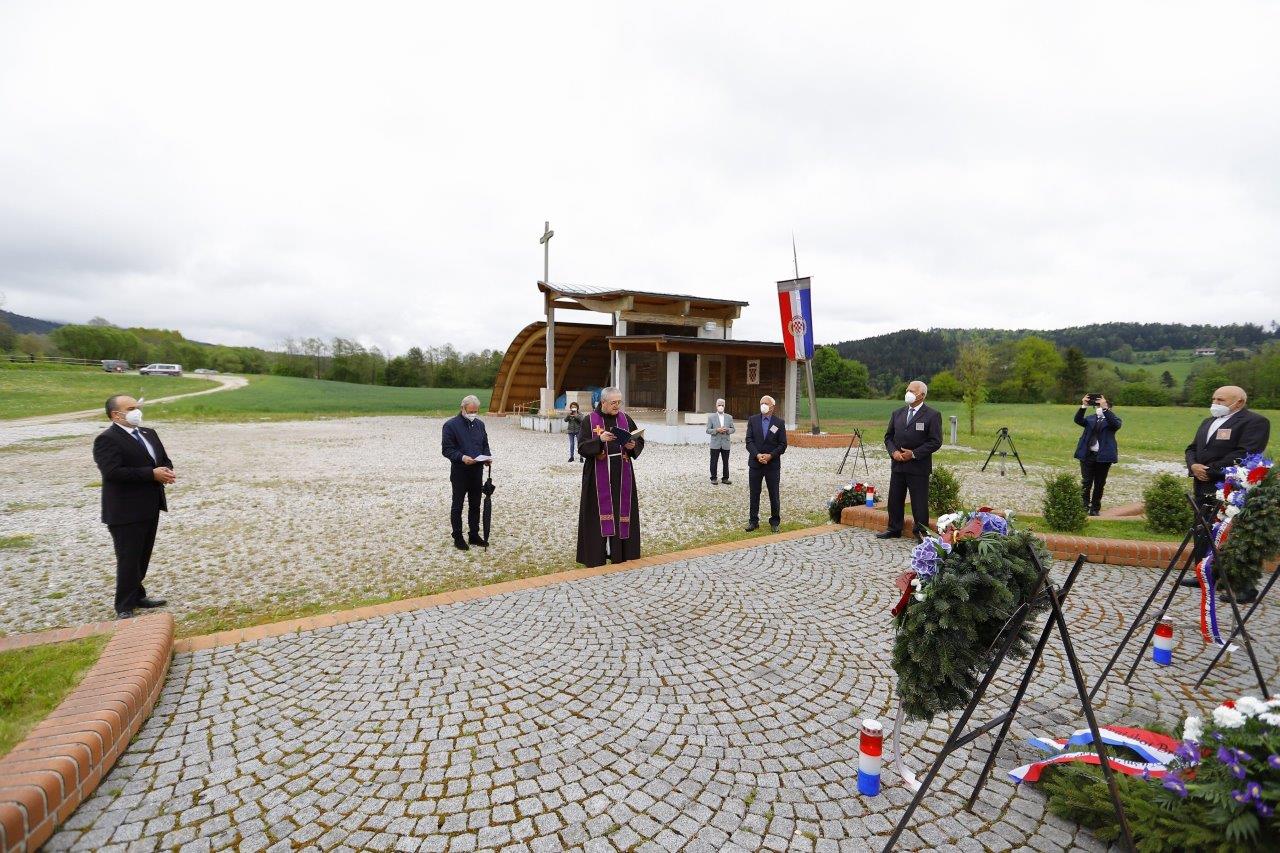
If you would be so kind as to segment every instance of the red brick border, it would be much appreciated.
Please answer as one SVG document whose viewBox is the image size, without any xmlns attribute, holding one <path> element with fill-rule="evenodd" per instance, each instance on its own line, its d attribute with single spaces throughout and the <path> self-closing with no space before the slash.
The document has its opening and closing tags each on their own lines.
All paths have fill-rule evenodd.
<svg viewBox="0 0 1280 853">
<path fill-rule="evenodd" d="M 162 688 L 172 655 L 174 624 L 171 614 L 156 614 L 122 623 L 80 685 L 14 749 L 0 760 L 0 853 L 27 853 L 38 849 L 93 791 L 121 755 L 152 710 Z"/>
<path fill-rule="evenodd" d="M 1053 556 L 1061 560 L 1073 560 L 1082 553 L 1089 562 L 1163 569 L 1176 554 L 1178 543 L 1095 538 L 1057 534 L 1037 534 Z M 877 530 L 887 529 L 887 515 L 884 511 L 862 507 L 847 507 L 841 513 L 841 524 Z M 908 517 L 904 523 L 904 535 L 911 536 L 913 531 L 912 519 Z"/>
<path fill-rule="evenodd" d="M 822 433 L 816 436 L 810 433 L 798 430 L 788 432 L 788 446 L 803 448 L 845 448 L 849 446 L 853 434 L 836 434 Z"/>
</svg>

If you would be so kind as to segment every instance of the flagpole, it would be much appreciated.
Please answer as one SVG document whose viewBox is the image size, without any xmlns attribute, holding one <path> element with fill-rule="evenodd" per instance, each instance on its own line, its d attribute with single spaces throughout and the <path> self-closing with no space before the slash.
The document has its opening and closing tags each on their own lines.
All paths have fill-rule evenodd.
<svg viewBox="0 0 1280 853">
<path fill-rule="evenodd" d="M 812 361 L 803 357 L 804 351 L 802 344 L 797 346 L 798 360 L 804 362 L 805 366 L 807 389 L 810 406 L 811 434 L 819 435 L 820 431 L 815 384 L 813 374 Z M 797 281 L 800 277 L 798 271 L 798 256 L 796 252 L 796 246 L 793 231 L 792 235 L 794 274 Z"/>
</svg>

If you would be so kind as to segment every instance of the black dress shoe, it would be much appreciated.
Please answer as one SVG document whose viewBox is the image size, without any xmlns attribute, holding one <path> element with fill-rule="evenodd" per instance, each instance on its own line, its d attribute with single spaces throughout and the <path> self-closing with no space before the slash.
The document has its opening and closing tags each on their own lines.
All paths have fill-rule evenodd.
<svg viewBox="0 0 1280 853">
<path fill-rule="evenodd" d="M 719 480 L 718 479 L 714 477 L 710 479 L 711 484 L 718 484 Z"/>
<path fill-rule="evenodd" d="M 469 550 L 469 546 L 466 541 L 460 538 L 454 538 L 453 543 L 454 547 L 459 550 L 465 551 Z"/>
<path fill-rule="evenodd" d="M 1196 576 L 1192 575 L 1185 578 L 1179 582 L 1179 586 L 1186 587 L 1198 588 L 1200 585 Z"/>
<path fill-rule="evenodd" d="M 772 533 L 776 533 L 775 534 L 779 532 L 779 525 L 777 524 L 772 524 L 770 525 Z"/>
<path fill-rule="evenodd" d="M 753 532 L 759 528 L 759 524 L 750 524 L 745 528 L 745 532 Z"/>
<path fill-rule="evenodd" d="M 901 538 L 901 532 L 885 531 L 880 533 L 875 534 L 875 538 L 880 539 L 892 539 Z"/>
<path fill-rule="evenodd" d="M 720 481 L 722 485 L 731 485 L 731 481 L 727 478 Z"/>
<path fill-rule="evenodd" d="M 469 544 L 484 547 L 488 547 L 488 541 L 478 535 L 470 535 L 468 539 Z"/>
<path fill-rule="evenodd" d="M 1100 516 L 1100 510 L 1096 509 L 1088 509 L 1087 515 L 1091 517 L 1096 517 Z"/>
<path fill-rule="evenodd" d="M 1237 604 L 1250 604 L 1256 600 L 1258 593 L 1257 588 L 1240 591 L 1235 595 L 1235 600 Z M 1230 595 L 1224 591 L 1220 596 L 1220 600 L 1224 603 L 1230 603 Z"/>
<path fill-rule="evenodd" d="M 136 607 L 147 609 L 157 608 L 165 606 L 167 602 L 163 599 L 156 599 L 148 597 L 145 597 L 136 602 Z"/>
<path fill-rule="evenodd" d="M 116 612 L 115 617 L 118 620 L 123 620 L 130 619 L 134 617 L 134 612 L 131 610 L 124 611 L 120 611 Z"/>
</svg>

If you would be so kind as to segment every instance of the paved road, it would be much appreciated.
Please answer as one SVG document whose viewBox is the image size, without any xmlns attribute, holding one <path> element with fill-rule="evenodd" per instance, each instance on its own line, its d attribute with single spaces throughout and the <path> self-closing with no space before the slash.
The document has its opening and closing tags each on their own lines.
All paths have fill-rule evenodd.
<svg viewBox="0 0 1280 853">
<path fill-rule="evenodd" d="M 863 530 L 840 529 L 821 536 L 178 657 L 156 712 L 99 790 L 50 842 L 48 849 L 216 849 L 591 850 L 877 850 L 908 797 L 889 770 L 884 795 L 870 800 L 856 794 L 856 732 L 862 715 L 890 719 L 893 678 L 889 664 L 891 581 L 906 560 L 905 543 L 880 543 Z M 1044 812 L 1044 799 L 1032 788 L 1017 789 L 1002 775 L 1031 749 L 1012 744 L 974 814 L 959 807 L 984 754 L 958 754 L 903 849 L 1104 849 L 1092 836 Z M 1097 672 L 1130 605 L 1153 576 L 1149 571 L 1091 567 L 1073 594 L 1071 623 L 1088 672 Z M 1158 673 L 1146 665 L 1147 688 L 1108 687 L 1100 698 L 1102 720 L 1173 725 L 1192 706 L 1189 653 L 1178 650 L 1178 665 Z M 1076 727 L 1063 660 L 1051 652 L 1015 734 L 1063 734 Z M 1238 660 L 1228 672 L 1232 688 L 1249 685 Z M 922 735 L 935 743 L 944 732 L 939 722 Z M 1257 633 L 1276 635 L 1274 616 Z M 1276 656 L 1265 655 L 1267 670 L 1276 676 Z"/>
</svg>

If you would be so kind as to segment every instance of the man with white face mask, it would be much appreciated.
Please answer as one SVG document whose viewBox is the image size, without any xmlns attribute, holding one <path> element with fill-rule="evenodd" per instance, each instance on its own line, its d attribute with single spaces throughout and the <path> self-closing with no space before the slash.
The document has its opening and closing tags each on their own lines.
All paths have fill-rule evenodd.
<svg viewBox="0 0 1280 853">
<path fill-rule="evenodd" d="M 731 484 L 728 463 L 731 440 L 730 436 L 737 431 L 732 415 L 726 412 L 726 403 L 724 399 L 717 399 L 715 412 L 708 413 L 706 432 L 710 437 L 710 478 L 712 485 L 721 482 L 727 485 Z M 721 462 L 723 477 L 717 478 L 717 460 Z"/>
<path fill-rule="evenodd" d="M 445 422 L 442 429 L 442 455 L 451 461 L 450 479 L 452 488 L 452 499 L 450 519 L 454 547 L 465 552 L 472 545 L 487 547 L 487 542 L 480 534 L 481 501 L 485 467 L 491 465 L 491 455 L 485 424 L 478 418 L 479 400 L 475 395 L 468 395 L 461 401 L 459 414 Z M 464 500 L 468 503 L 468 537 L 464 540 L 462 529 L 462 508 Z"/>
<path fill-rule="evenodd" d="M 137 400 L 126 395 L 116 395 L 106 401 L 105 408 L 112 425 L 97 436 L 92 454 L 102 476 L 101 515 L 113 538 L 117 564 L 114 608 L 118 618 L 131 618 L 137 608 L 149 609 L 164 606 L 165 600 L 149 598 L 143 586 L 158 529 L 159 513 L 168 509 L 164 486 L 175 482 L 173 465 L 155 431 L 142 426 L 142 413 Z"/>
<path fill-rule="evenodd" d="M 759 528 L 759 508 L 762 483 L 767 486 L 770 503 L 770 524 L 772 532 L 777 533 L 780 525 L 780 456 L 787 450 L 787 438 L 785 420 L 775 414 L 776 401 L 770 395 L 764 395 L 760 401 L 760 414 L 751 416 L 748 420 L 746 438 L 749 472 L 749 523 L 745 530 L 749 532 Z"/>
<path fill-rule="evenodd" d="M 932 454 L 942 446 L 942 424 L 940 412 L 926 405 L 927 385 L 920 380 L 908 384 L 904 399 L 906 405 L 892 413 L 884 439 L 885 445 L 891 456 L 891 477 L 887 503 L 888 529 L 877 535 L 877 539 L 901 538 L 904 524 L 906 498 L 909 492 L 916 535 L 922 535 L 929 522 L 929 480 L 932 469 Z"/>
</svg>

